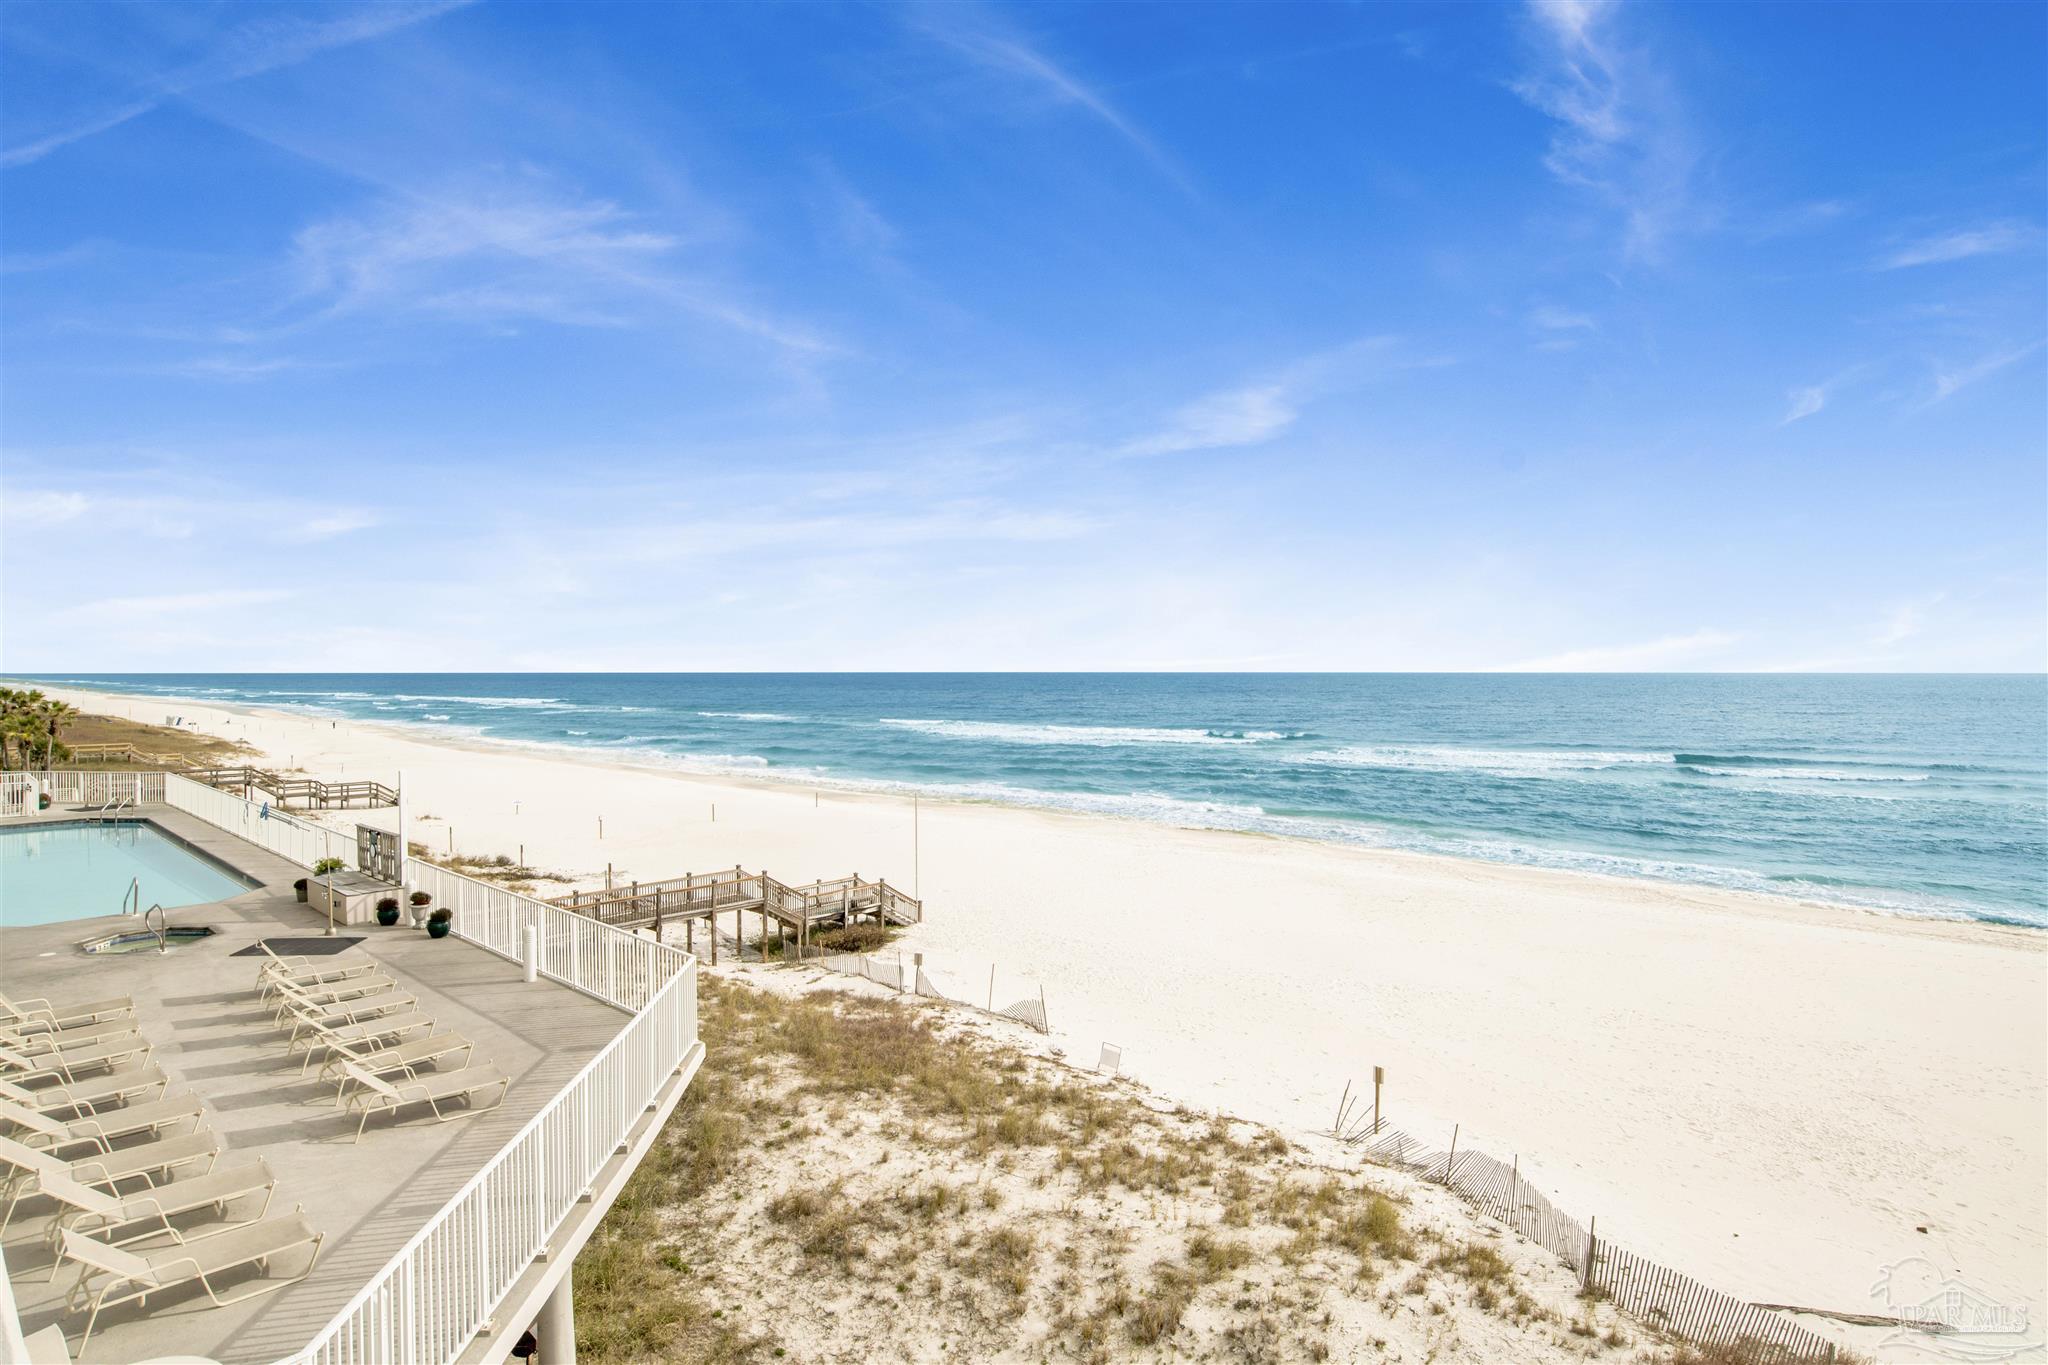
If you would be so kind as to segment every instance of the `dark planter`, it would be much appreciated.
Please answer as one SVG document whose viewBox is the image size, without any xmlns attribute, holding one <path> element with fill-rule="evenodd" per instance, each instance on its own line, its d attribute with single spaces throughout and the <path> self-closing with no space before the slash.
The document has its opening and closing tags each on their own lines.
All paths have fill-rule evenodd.
<svg viewBox="0 0 2048 1365">
<path fill-rule="evenodd" d="M 448 936 L 452 928 L 452 920 L 429 920 L 427 924 L 427 931 L 432 939 L 440 939 Z"/>
<path fill-rule="evenodd" d="M 308 879 L 298 879 L 294 884 L 297 901 L 302 904 L 308 902 Z"/>
<path fill-rule="evenodd" d="M 39 794 L 38 799 L 38 811 L 50 809 L 51 802 L 50 797 L 46 794 Z"/>
<path fill-rule="evenodd" d="M 395 926 L 399 921 L 400 913 L 397 907 L 380 907 L 377 911 L 377 920 L 380 925 L 386 927 Z"/>
</svg>

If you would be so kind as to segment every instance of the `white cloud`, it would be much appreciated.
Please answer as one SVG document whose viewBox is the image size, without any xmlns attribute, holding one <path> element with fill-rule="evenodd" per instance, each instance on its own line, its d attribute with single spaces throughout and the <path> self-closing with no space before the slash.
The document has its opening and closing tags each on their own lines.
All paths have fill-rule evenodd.
<svg viewBox="0 0 2048 1365">
<path fill-rule="evenodd" d="M 92 504 L 85 495 L 74 492 L 51 490 L 29 490 L 7 493 L 0 501 L 0 510 L 8 521 L 29 525 L 54 525 L 73 520 L 84 514 Z"/>
<path fill-rule="evenodd" d="M 2021 223 L 2007 220 L 1972 227 L 1956 229 L 1924 237 L 1902 245 L 1878 260 L 1874 268 L 1889 270 L 1956 261 L 1988 254 L 2000 254 L 2021 249 L 2038 239 L 2038 233 Z"/>
<path fill-rule="evenodd" d="M 1100 93 L 1044 55 L 1017 34 L 1003 30 L 988 11 L 965 4 L 931 5 L 915 11 L 918 30 L 986 69 L 1019 79 L 1037 92 L 1061 104 L 1081 109 L 1114 131 L 1184 190 L 1189 188 L 1183 171 L 1137 126 Z"/>
<path fill-rule="evenodd" d="M 314 518 L 295 529 L 297 535 L 305 538 L 324 539 L 380 525 L 379 517 L 363 510 L 342 510 Z"/>
<path fill-rule="evenodd" d="M 1960 391 L 1983 381 L 2039 351 L 2048 340 L 2038 340 L 2024 346 L 1990 355 L 1968 364 L 1956 367 L 1938 366 L 1934 377 L 1934 392 L 1923 407 L 1944 401 Z"/>
<path fill-rule="evenodd" d="M 1159 430 L 1128 440 L 1114 450 L 1118 456 L 1138 457 L 1257 445 L 1275 438 L 1294 424 L 1304 405 L 1320 395 L 1356 386 L 1387 372 L 1396 343 L 1395 337 L 1371 337 L 1299 360 L 1258 381 L 1213 392 L 1180 407 Z"/>
<path fill-rule="evenodd" d="M 126 123 L 181 95 L 209 86 L 232 82 L 301 63 L 322 52 L 381 37 L 469 4 L 473 0 L 433 0 L 425 4 L 368 3 L 338 18 L 305 19 L 296 16 L 252 21 L 233 31 L 219 47 L 198 60 L 150 80 L 138 98 L 0 153 L 0 166 L 16 166 L 35 161 L 61 147 Z"/>
<path fill-rule="evenodd" d="M 1924 629 L 1930 611 L 1945 599 L 1946 593 L 1937 592 L 1899 603 L 1892 608 L 1873 638 L 1873 643 L 1879 646 L 1888 646 L 1898 644 L 1920 633 Z"/>
<path fill-rule="evenodd" d="M 285 589 L 219 589 L 184 593 L 106 598 L 84 603 L 75 609 L 76 613 L 94 616 L 132 616 L 166 614 L 207 613 L 275 603 L 290 598 L 293 594 Z"/>
<path fill-rule="evenodd" d="M 1504 671 L 1555 672 L 1659 671 L 1693 665 L 1735 643 L 1740 637 L 1719 629 L 1703 628 L 1690 633 L 1625 644 L 1581 648 L 1513 664 Z"/>
<path fill-rule="evenodd" d="M 1656 260 L 1669 237 L 1698 220 L 1692 185 L 1696 159 L 1668 81 L 1640 50 L 1624 45 L 1613 31 L 1620 8 L 1613 0 L 1531 0 L 1528 9 L 1535 62 L 1511 88 L 1526 102 L 1557 122 L 1543 162 L 1557 179 L 1593 194 L 1622 215 L 1624 256 L 1632 260 Z"/>
<path fill-rule="evenodd" d="M 1531 325 L 1544 331 L 1565 332 L 1579 330 L 1597 330 L 1597 323 L 1591 316 L 1554 305 L 1537 305 L 1531 309 L 1528 318 Z"/>
<path fill-rule="evenodd" d="M 1825 407 L 1828 397 L 1827 387 L 1820 385 L 1813 385 L 1794 388 L 1787 393 L 1787 411 L 1778 424 L 1783 427 L 1819 413 Z"/>
</svg>

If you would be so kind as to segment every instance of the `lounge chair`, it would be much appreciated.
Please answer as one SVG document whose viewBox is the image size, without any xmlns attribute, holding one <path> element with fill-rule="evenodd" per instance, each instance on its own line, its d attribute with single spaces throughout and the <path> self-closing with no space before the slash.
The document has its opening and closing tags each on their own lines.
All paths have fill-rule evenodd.
<svg viewBox="0 0 2048 1365">
<path fill-rule="evenodd" d="M 63 1258 L 80 1264 L 79 1278 L 65 1298 L 66 1312 L 77 1313 L 91 1304 L 85 1330 L 77 1346 L 84 1351 L 102 1309 L 193 1284 L 199 1285 L 216 1307 L 239 1302 L 302 1280 L 314 1269 L 324 1234 L 315 1232 L 305 1220 L 302 1207 L 287 1215 L 264 1219 L 201 1238 L 193 1238 L 171 1246 L 133 1252 L 67 1228 L 61 1233 Z M 303 1271 L 286 1279 L 267 1279 L 271 1258 L 308 1244 L 314 1249 Z M 267 1276 L 257 1287 L 224 1296 L 217 1285 L 229 1272 L 254 1265 Z"/>
<path fill-rule="evenodd" d="M 301 1045 L 307 1050 L 300 1074 L 305 1074 L 312 1062 L 315 1049 L 332 1049 L 337 1043 L 344 1046 L 376 1043 L 386 1046 L 418 1033 L 431 1032 L 435 1020 L 417 1009 L 385 1015 L 348 1024 L 328 1025 L 315 1021 L 307 1032 L 292 1039 L 287 1046 L 287 1055 Z"/>
<path fill-rule="evenodd" d="M 237 1223 L 260 1219 L 267 1213 L 278 1181 L 261 1159 L 252 1164 L 224 1169 L 123 1195 L 112 1194 L 75 1182 L 65 1175 L 47 1171 L 39 1175 L 40 1191 L 67 1207 L 54 1218 L 45 1238 L 53 1260 L 50 1278 L 54 1281 L 60 1260 L 61 1231 L 70 1228 L 115 1245 L 166 1234 L 181 1242 L 186 1238 L 169 1220 L 210 1207 L 224 1221 L 229 1203 L 258 1194 L 264 1196 L 260 1207 Z"/>
<path fill-rule="evenodd" d="M 176 1090 L 155 1101 L 109 1109 L 100 1114 L 59 1121 L 7 1099 L 0 1098 L 0 1120 L 24 1129 L 31 1136 L 20 1139 L 24 1144 L 54 1153 L 61 1148 L 84 1144 L 101 1153 L 112 1151 L 112 1140 L 146 1133 L 156 1138 L 164 1128 L 190 1120 L 196 1132 L 204 1111 L 197 1095 Z"/>
<path fill-rule="evenodd" d="M 118 1188 L 121 1182 L 138 1178 L 153 1187 L 160 1182 L 150 1178 L 186 1166 L 203 1164 L 203 1171 L 210 1171 L 224 1147 L 217 1135 L 203 1131 L 127 1147 L 111 1153 L 91 1155 L 67 1162 L 0 1135 L 0 1160 L 10 1168 L 0 1183 L 0 1192 L 8 1197 L 6 1213 L 0 1217 L 0 1232 L 4 1230 L 20 1200 L 37 1192 L 40 1175 L 53 1172 L 90 1187 Z"/>
<path fill-rule="evenodd" d="M 363 974 L 344 982 L 305 988 L 294 985 L 285 985 L 272 996 L 277 1003 L 273 1018 L 280 1025 L 286 1013 L 295 1009 L 319 1008 L 388 993 L 397 988 L 396 980 L 380 972 Z"/>
<path fill-rule="evenodd" d="M 315 1026 L 341 1027 L 412 1009 L 418 1002 L 413 995 L 388 988 L 378 993 L 350 1000 L 321 1005 L 294 999 L 290 1000 L 288 1012 L 291 1017 L 292 1033 L 286 1044 L 288 1052 L 296 1045 L 301 1035 Z"/>
<path fill-rule="evenodd" d="M 443 1104 L 460 1099 L 468 1113 L 480 1108 L 473 1097 L 496 1085 L 500 1092 L 495 1104 L 502 1104 L 509 1085 L 509 1077 L 489 1064 L 444 1072 L 436 1072 L 396 1082 L 387 1081 L 350 1062 L 344 1065 L 344 1072 L 358 1088 L 348 1099 L 349 1104 L 363 1110 L 356 1140 L 359 1144 L 370 1117 L 376 1113 L 393 1113 L 409 1105 L 428 1104 L 437 1121 L 446 1121 L 461 1115 L 443 1111 Z"/>
<path fill-rule="evenodd" d="M 366 955 L 350 953 L 330 958 L 315 958 L 307 956 L 279 956 L 265 940 L 258 943 L 266 959 L 258 971 L 258 991 L 266 994 L 275 982 L 288 981 L 303 987 L 341 981 L 376 970 L 380 964 Z"/>
<path fill-rule="evenodd" d="M 41 1052 L 31 1056 L 0 1044 L 0 1077 L 25 1085 L 41 1079 L 53 1079 L 73 1084 L 81 1072 L 89 1074 L 104 1070 L 113 1070 L 127 1063 L 141 1064 L 148 1061 L 154 1046 L 137 1036 L 88 1047 Z"/>
<path fill-rule="evenodd" d="M 328 1042 L 330 1053 L 320 1072 L 323 1080 L 339 1077 L 336 1106 L 342 1105 L 352 1082 L 345 1069 L 351 1065 L 386 1079 L 396 1075 L 411 1078 L 427 1065 L 439 1066 L 459 1053 L 466 1068 L 475 1045 L 459 1034 L 444 1033 L 409 1039 L 381 1047 L 363 1043 Z"/>
<path fill-rule="evenodd" d="M 0 1025 L 0 1043 L 22 1054 L 33 1056 L 47 1051 L 76 1048 L 111 1042 L 134 1035 L 140 1031 L 132 1018 L 75 1025 L 68 1028 L 21 1032 Z"/>
<path fill-rule="evenodd" d="M 120 997 L 82 1004 L 56 1005 L 46 998 L 15 998 L 0 992 L 0 1022 L 13 1021 L 7 1025 L 20 1033 L 36 1029 L 56 1029 L 132 1016 L 135 1011 L 131 997 Z"/>
<path fill-rule="evenodd" d="M 60 1082 L 29 1088 L 8 1080 L 0 1080 L 0 1096 L 46 1114 L 73 1113 L 92 1113 L 96 1108 L 162 1092 L 168 1081 L 160 1068 L 154 1064 L 90 1078 L 74 1085 Z"/>
</svg>

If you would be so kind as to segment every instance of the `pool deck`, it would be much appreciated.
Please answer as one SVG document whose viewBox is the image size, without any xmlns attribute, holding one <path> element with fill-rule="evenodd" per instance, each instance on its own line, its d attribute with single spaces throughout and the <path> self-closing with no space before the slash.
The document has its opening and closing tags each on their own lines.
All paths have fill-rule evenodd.
<svg viewBox="0 0 2048 1365">
<path fill-rule="evenodd" d="M 261 958 L 230 956 L 266 936 L 320 936 L 326 916 L 298 903 L 291 885 L 305 870 L 180 811 L 151 806 L 140 811 L 149 821 L 263 884 L 224 901 L 172 910 L 173 927 L 211 926 L 216 935 L 169 951 L 87 956 L 79 944 L 140 927 L 136 918 L 117 915 L 5 930 L 0 979 L 10 997 L 49 997 L 60 1004 L 133 996 L 138 1026 L 173 1085 L 199 1094 L 207 1123 L 224 1141 L 223 1168 L 263 1157 L 279 1180 L 272 1215 L 301 1206 L 314 1229 L 326 1234 L 315 1272 L 300 1284 L 235 1305 L 214 1308 L 197 1290 L 103 1312 L 84 1358 L 99 1361 L 195 1356 L 229 1363 L 273 1361 L 302 1349 L 431 1216 L 620 1030 L 626 1014 L 547 979 L 528 984 L 520 967 L 455 938 L 433 940 L 416 930 L 368 925 L 344 930 L 435 1018 L 437 1030 L 457 1032 L 477 1044 L 473 1063 L 491 1062 L 513 1078 L 504 1107 L 438 1124 L 427 1112 L 375 1119 L 358 1146 L 355 1119 L 334 1108 L 334 1089 L 285 1059 L 285 1037 L 253 994 Z M 45 1284 L 49 1263 L 40 1242 L 53 1206 L 40 1197 L 25 1200 L 5 1236 L 6 1261 L 26 1332 L 61 1323 L 76 1349 L 83 1318 L 62 1315 L 62 1298 L 76 1272 Z M 304 1264 L 294 1252 L 277 1269 L 292 1274 Z M 76 812 L 52 811 L 45 818 L 76 819 Z"/>
</svg>

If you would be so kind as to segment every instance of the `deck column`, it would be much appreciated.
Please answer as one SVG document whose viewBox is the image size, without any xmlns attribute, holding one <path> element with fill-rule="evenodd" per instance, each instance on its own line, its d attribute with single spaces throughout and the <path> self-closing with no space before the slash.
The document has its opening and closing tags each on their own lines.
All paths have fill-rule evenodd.
<svg viewBox="0 0 2048 1365">
<path fill-rule="evenodd" d="M 573 1299 L 573 1273 L 564 1277 L 544 1303 L 535 1324 L 535 1331 L 538 1338 L 540 1359 L 547 1365 L 575 1365 L 576 1347 Z"/>
</svg>

